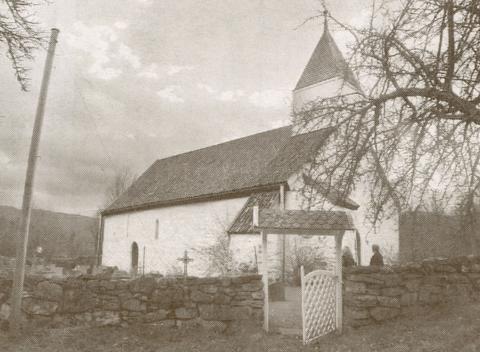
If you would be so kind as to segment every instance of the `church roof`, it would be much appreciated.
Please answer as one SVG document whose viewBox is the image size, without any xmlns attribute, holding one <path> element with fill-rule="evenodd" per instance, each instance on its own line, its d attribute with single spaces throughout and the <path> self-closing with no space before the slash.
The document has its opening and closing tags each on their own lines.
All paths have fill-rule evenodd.
<svg viewBox="0 0 480 352">
<path fill-rule="evenodd" d="M 354 74 L 346 62 L 329 31 L 327 26 L 325 26 L 324 32 L 313 52 L 295 88 L 295 90 L 301 89 L 336 77 L 342 78 L 356 88 L 361 89 L 359 84 Z"/>
<path fill-rule="evenodd" d="M 327 137 L 331 133 L 331 129 L 324 129 L 304 134 L 291 136 L 292 126 L 286 126 L 216 145 L 158 160 L 137 179 L 130 188 L 108 207 L 103 211 L 104 215 L 125 211 L 211 199 L 216 197 L 239 196 L 243 194 L 248 196 L 255 192 L 265 191 L 274 189 L 280 184 L 286 183 L 289 177 L 300 169 L 324 143 Z"/>
</svg>

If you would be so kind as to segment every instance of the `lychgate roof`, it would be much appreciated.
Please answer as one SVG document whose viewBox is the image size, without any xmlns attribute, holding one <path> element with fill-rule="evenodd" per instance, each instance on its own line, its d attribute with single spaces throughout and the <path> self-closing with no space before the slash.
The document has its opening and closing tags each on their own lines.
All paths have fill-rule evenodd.
<svg viewBox="0 0 480 352">
<path fill-rule="evenodd" d="M 265 190 L 286 182 L 290 176 L 301 169 L 324 143 L 331 132 L 331 128 L 294 136 L 291 135 L 291 125 L 276 129 L 234 140 L 228 142 L 170 157 L 156 161 L 131 187 L 102 213 L 107 214 L 147 207 L 167 205 L 178 202 L 187 202 L 205 199 L 214 196 L 224 196 L 244 192 L 248 195 L 255 191 Z"/>
<path fill-rule="evenodd" d="M 272 230 L 289 230 L 293 231 L 300 230 L 317 230 L 321 231 L 336 230 L 354 230 L 355 228 L 352 217 L 344 211 L 318 211 L 296 210 L 259 209 L 259 222 L 257 227 Z"/>
</svg>

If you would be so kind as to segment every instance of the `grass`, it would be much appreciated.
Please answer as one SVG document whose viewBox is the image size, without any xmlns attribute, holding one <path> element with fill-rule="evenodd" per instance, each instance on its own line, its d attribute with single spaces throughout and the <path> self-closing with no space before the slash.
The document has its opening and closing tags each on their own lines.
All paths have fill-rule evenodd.
<svg viewBox="0 0 480 352">
<path fill-rule="evenodd" d="M 5 352 L 34 352 L 39 351 L 60 352 L 99 351 L 103 352 L 124 351 L 160 351 L 164 352 L 177 351 L 219 352 L 262 351 L 277 352 L 284 351 L 367 352 L 381 351 L 390 352 L 424 351 L 447 352 L 455 351 L 464 352 L 480 351 L 480 303 L 474 303 L 453 308 L 445 307 L 437 308 L 413 319 L 404 318 L 380 325 L 347 330 L 342 336 L 331 335 L 323 338 L 315 344 L 305 347 L 298 338 L 273 334 L 266 335 L 256 326 L 233 327 L 223 334 L 199 328 L 184 328 L 180 329 L 159 325 L 148 325 L 124 328 L 120 327 L 52 329 L 39 329 L 30 331 L 18 339 L 10 338 L 6 332 L 0 332 L 0 351 Z"/>
</svg>

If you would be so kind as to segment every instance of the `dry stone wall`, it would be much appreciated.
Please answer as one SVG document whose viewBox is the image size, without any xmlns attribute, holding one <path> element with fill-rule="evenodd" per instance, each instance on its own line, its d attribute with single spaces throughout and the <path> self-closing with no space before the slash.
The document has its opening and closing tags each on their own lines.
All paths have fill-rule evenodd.
<svg viewBox="0 0 480 352">
<path fill-rule="evenodd" d="M 480 257 L 471 256 L 448 259 L 426 260 L 420 263 L 412 263 L 399 266 L 385 267 L 353 267 L 344 269 L 344 305 L 345 323 L 353 327 L 378 323 L 392 319 L 402 315 L 414 315 L 436 305 L 443 304 L 459 304 L 480 299 Z"/>
<path fill-rule="evenodd" d="M 208 326 L 226 327 L 229 322 L 243 320 L 263 321 L 263 284 L 259 275 L 219 278 L 171 278 L 158 278 L 148 277 L 131 280 L 112 279 L 85 275 L 77 278 L 49 279 L 34 277 L 27 277 L 23 303 L 24 317 L 31 322 L 43 325 L 61 326 L 87 325 L 92 326 L 163 322 L 176 325 L 192 323 Z M 12 280 L 0 277 L 0 320 L 7 321 L 10 313 L 10 295 Z"/>
</svg>

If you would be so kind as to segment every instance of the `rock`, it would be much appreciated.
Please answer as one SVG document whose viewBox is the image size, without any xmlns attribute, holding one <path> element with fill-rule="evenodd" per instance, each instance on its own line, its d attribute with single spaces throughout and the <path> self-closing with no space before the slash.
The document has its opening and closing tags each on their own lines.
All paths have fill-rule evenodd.
<svg viewBox="0 0 480 352">
<path fill-rule="evenodd" d="M 383 288 L 381 292 L 383 296 L 400 296 L 404 291 L 402 288 L 398 287 L 390 287 L 386 288 Z"/>
<path fill-rule="evenodd" d="M 63 296 L 63 289 L 60 285 L 46 281 L 41 281 L 36 287 L 34 292 L 34 296 L 45 300 L 60 302 L 62 300 Z"/>
<path fill-rule="evenodd" d="M 104 311 L 100 311 L 102 312 L 94 312 L 92 315 L 93 320 L 95 323 L 95 325 L 102 326 L 116 325 L 120 324 L 121 321 L 120 316 L 118 312 Z"/>
<path fill-rule="evenodd" d="M 242 284 L 239 288 L 238 290 L 240 291 L 247 292 L 252 292 L 259 291 L 263 289 L 263 285 L 262 282 L 258 281 L 254 282 L 251 282 L 246 284 Z"/>
<path fill-rule="evenodd" d="M 410 306 L 416 304 L 418 300 L 418 293 L 416 292 L 403 293 L 400 299 L 400 304 L 403 306 Z"/>
<path fill-rule="evenodd" d="M 70 289 L 65 291 L 63 300 L 62 309 L 63 312 L 74 313 L 79 313 L 89 311 L 94 309 L 97 301 L 95 295 L 87 289 Z"/>
<path fill-rule="evenodd" d="M 221 321 L 240 320 L 249 319 L 250 315 L 250 307 L 232 307 L 225 305 L 211 305 L 199 305 L 200 317 L 205 320 L 216 320 Z"/>
<path fill-rule="evenodd" d="M 201 291 L 211 295 L 213 295 L 218 292 L 218 287 L 214 285 L 203 285 L 198 288 L 201 290 Z"/>
<path fill-rule="evenodd" d="M 10 316 L 11 310 L 11 308 L 9 304 L 5 303 L 0 306 L 0 320 L 8 320 Z"/>
<path fill-rule="evenodd" d="M 262 302 L 264 298 L 264 294 L 263 289 L 262 291 L 252 292 L 252 294 L 251 295 L 254 300 L 262 300 Z"/>
<path fill-rule="evenodd" d="M 178 319 L 183 320 L 187 320 L 195 318 L 198 314 L 196 309 L 191 308 L 187 308 L 181 307 L 183 308 L 177 308 L 175 311 L 175 317 Z"/>
<path fill-rule="evenodd" d="M 191 292 L 190 297 L 193 302 L 204 303 L 212 303 L 214 299 L 214 296 L 206 293 L 196 289 Z"/>
<path fill-rule="evenodd" d="M 354 306 L 362 308 L 365 307 L 373 307 L 377 305 L 377 297 L 373 295 L 355 295 L 348 299 L 346 299 L 346 302 L 351 302 Z"/>
<path fill-rule="evenodd" d="M 375 321 L 383 321 L 392 319 L 396 317 L 400 314 L 400 309 L 396 308 L 376 307 L 375 307 L 370 310 L 370 314 Z"/>
<path fill-rule="evenodd" d="M 168 311 L 164 310 L 160 310 L 152 312 L 151 312 L 144 315 L 144 322 L 149 323 L 161 321 L 167 319 L 168 313 Z"/>
<path fill-rule="evenodd" d="M 146 307 L 145 303 L 141 302 L 140 300 L 136 299 L 132 298 L 134 299 L 129 299 L 123 302 L 122 302 L 121 306 L 122 308 L 127 310 L 128 311 L 137 312 L 146 311 Z"/>
<path fill-rule="evenodd" d="M 359 293 L 361 294 L 366 293 L 366 289 L 367 287 L 366 283 L 362 282 L 350 281 L 346 281 L 345 284 L 345 292 L 350 293 Z"/>
<path fill-rule="evenodd" d="M 367 319 L 369 318 L 369 314 L 367 309 L 352 309 L 349 308 L 345 309 L 345 315 L 348 321 L 352 319 L 354 320 L 363 319 Z"/>
<path fill-rule="evenodd" d="M 376 274 L 368 274 L 370 275 L 364 274 L 355 274 L 351 275 L 348 275 L 348 281 L 353 281 L 367 283 L 376 284 L 380 284 L 380 285 L 384 283 L 383 279 L 379 275 L 373 276 Z"/>
<path fill-rule="evenodd" d="M 98 285 L 106 290 L 115 290 L 115 282 L 110 280 L 101 280 Z"/>
<path fill-rule="evenodd" d="M 378 296 L 377 298 L 380 306 L 400 308 L 401 304 L 400 303 L 400 299 L 396 297 L 390 297 L 382 296 Z"/>
<path fill-rule="evenodd" d="M 33 298 L 27 298 L 23 300 L 22 308 L 27 314 L 34 315 L 49 316 L 54 315 L 60 305 L 56 302 L 38 300 Z"/>
<path fill-rule="evenodd" d="M 155 278 L 149 277 L 144 277 L 146 278 L 141 278 L 134 280 L 129 283 L 129 288 L 131 292 L 136 293 L 143 293 L 149 295 L 152 293 L 156 286 L 156 282 Z"/>
<path fill-rule="evenodd" d="M 222 333 L 226 330 L 228 326 L 225 322 L 217 321 L 209 321 L 201 319 L 199 319 L 198 322 L 201 327 L 207 330 L 216 332 L 221 333 Z"/>
</svg>

